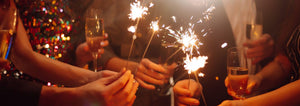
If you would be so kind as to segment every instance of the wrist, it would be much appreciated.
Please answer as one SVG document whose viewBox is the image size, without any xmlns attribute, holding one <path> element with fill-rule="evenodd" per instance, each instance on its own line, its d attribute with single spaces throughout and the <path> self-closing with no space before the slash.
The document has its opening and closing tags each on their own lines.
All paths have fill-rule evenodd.
<svg viewBox="0 0 300 106">
<path fill-rule="evenodd" d="M 63 105 L 74 105 L 72 106 L 79 104 L 74 102 L 79 102 L 79 98 L 78 94 L 74 88 L 63 88 L 53 87 L 43 86 L 42 89 L 39 101 L 39 105 L 42 106 L 46 106 Z"/>
</svg>

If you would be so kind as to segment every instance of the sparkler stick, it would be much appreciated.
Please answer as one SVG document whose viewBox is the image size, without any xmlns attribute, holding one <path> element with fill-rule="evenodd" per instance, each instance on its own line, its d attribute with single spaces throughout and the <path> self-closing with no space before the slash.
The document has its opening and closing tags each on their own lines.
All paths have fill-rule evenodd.
<svg viewBox="0 0 300 106">
<path fill-rule="evenodd" d="M 155 33 L 155 32 L 159 30 L 159 28 L 158 23 L 160 19 L 156 21 L 152 21 L 151 23 L 151 27 L 153 30 L 152 34 L 149 41 L 143 54 L 141 59 L 143 59 L 149 47 Z"/>
<path fill-rule="evenodd" d="M 195 72 L 201 68 L 203 68 L 205 66 L 206 62 L 207 58 L 208 60 L 207 56 L 204 56 L 194 57 L 190 59 L 190 56 L 188 55 L 187 54 L 186 59 L 184 62 L 185 63 L 184 68 L 188 70 L 189 78 L 190 76 L 190 74 L 194 72 L 195 78 L 196 78 L 196 82 L 200 85 L 200 83 L 198 77 Z M 205 98 L 202 89 L 201 91 L 201 95 L 203 99 L 203 103 L 204 101 L 205 106 L 207 106 Z M 190 85 L 190 79 L 189 81 L 188 88 Z"/>
<path fill-rule="evenodd" d="M 203 101 L 205 105 L 206 106 L 207 106 L 206 100 L 203 93 L 203 90 L 201 90 L 201 96 Z M 194 74 L 197 82 L 200 86 L 200 83 L 197 75 L 196 74 L 195 72 Z M 200 70 L 201 70 L 201 69 L 200 68 Z"/>
<path fill-rule="evenodd" d="M 175 53 L 176 55 L 182 48 L 180 46 L 178 50 L 177 50 L 166 59 L 165 63 L 167 63 L 169 59 L 171 59 L 174 55 L 175 57 Z"/>
<path fill-rule="evenodd" d="M 135 30 L 131 29 L 129 31 L 134 33 L 131 43 L 129 52 L 126 64 L 126 67 L 128 67 L 128 62 L 132 53 L 133 47 L 134 42 L 136 38 L 137 33 L 136 29 L 137 30 L 140 19 L 144 16 L 142 15 L 147 15 L 148 8 L 146 7 L 141 6 L 141 2 L 136 0 L 134 0 L 136 1 L 130 4 L 131 8 L 130 7 L 131 13 L 129 15 L 129 19 L 130 19 L 134 21 L 137 19 L 137 22 L 135 26 L 134 25 L 134 29 Z M 151 2 L 149 7 L 152 7 L 153 5 Z"/>
</svg>

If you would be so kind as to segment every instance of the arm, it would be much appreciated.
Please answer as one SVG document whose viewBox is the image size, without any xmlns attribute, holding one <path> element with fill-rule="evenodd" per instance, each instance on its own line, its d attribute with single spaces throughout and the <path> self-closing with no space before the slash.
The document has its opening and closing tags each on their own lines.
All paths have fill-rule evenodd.
<svg viewBox="0 0 300 106">
<path fill-rule="evenodd" d="M 96 73 L 80 68 L 76 67 L 54 60 L 47 58 L 44 56 L 40 54 L 33 51 L 30 44 L 21 20 L 19 18 L 17 30 L 13 47 L 10 58 L 12 62 L 16 65 L 17 68 L 32 76 L 45 81 L 49 81 L 60 84 L 63 84 L 67 86 L 75 86 L 82 85 L 95 80 L 99 78 L 100 77 L 100 73 Z"/>
<path fill-rule="evenodd" d="M 260 95 L 249 98 L 243 101 L 237 100 L 228 100 L 224 101 L 219 105 L 222 106 L 291 106 L 298 105 L 300 102 L 295 99 L 300 97 L 300 93 L 299 89 L 300 85 L 300 80 L 296 80 L 298 81 L 293 82 L 273 91 Z M 289 72 L 290 72 L 291 64 L 287 58 L 288 57 L 286 57 L 282 55 L 277 55 L 274 60 L 262 69 L 259 73 L 255 75 L 256 80 L 253 81 L 248 84 L 247 88 L 252 90 L 252 92 L 254 91 L 269 90 L 280 86 L 285 83 L 288 78 Z"/>
<path fill-rule="evenodd" d="M 249 83 L 248 86 L 248 90 L 255 89 L 259 91 L 263 91 L 268 90 L 279 87 L 286 83 L 288 79 L 291 68 L 291 64 L 287 57 L 282 54 L 280 54 L 276 56 L 275 59 L 266 66 L 258 73 L 255 75 L 254 80 L 254 81 Z M 251 79 L 250 80 L 251 82 Z"/>
<path fill-rule="evenodd" d="M 293 82 L 273 91 L 257 96 L 241 101 L 242 100 L 227 100 L 222 102 L 219 106 L 298 106 L 300 103 L 300 101 L 298 100 L 300 97 L 300 93 L 299 89 L 300 85 L 300 80 L 296 80 L 298 81 Z"/>
<path fill-rule="evenodd" d="M 138 63 L 131 61 L 124 60 L 117 57 L 112 57 L 108 62 L 106 66 L 108 70 L 118 70 L 125 67 L 128 67 L 128 69 L 132 70 L 135 76 L 135 78 L 140 84 L 142 86 L 147 89 L 151 89 L 151 90 L 155 89 L 155 86 L 153 85 L 161 85 L 168 81 L 169 78 L 172 74 L 172 70 L 174 70 L 177 66 L 176 64 L 172 64 L 172 65 L 166 67 L 166 68 L 161 65 L 154 63 L 147 59 L 142 59 L 140 63 Z"/>
<path fill-rule="evenodd" d="M 95 81 L 83 86 L 74 88 L 63 88 L 51 87 L 43 86 L 42 89 L 39 102 L 39 105 L 44 106 L 65 105 L 79 106 L 88 105 L 101 105 L 107 106 L 105 105 L 114 106 L 123 106 L 132 105 L 136 97 L 135 94 L 136 91 L 139 83 L 135 83 L 132 75 L 129 70 L 124 73 L 125 74 L 121 73 L 117 74 L 104 78 Z"/>
</svg>

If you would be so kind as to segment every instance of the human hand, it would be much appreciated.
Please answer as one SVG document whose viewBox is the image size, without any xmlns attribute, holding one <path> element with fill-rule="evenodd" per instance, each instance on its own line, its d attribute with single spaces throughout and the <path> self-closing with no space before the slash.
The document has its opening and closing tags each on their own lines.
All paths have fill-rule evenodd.
<svg viewBox="0 0 300 106">
<path fill-rule="evenodd" d="M 155 89 L 155 86 L 153 85 L 163 85 L 163 84 L 168 82 L 171 75 L 172 75 L 173 71 L 177 66 L 175 63 L 171 65 L 168 66 L 167 65 L 165 69 L 164 66 L 152 62 L 148 59 L 142 59 L 142 60 L 139 65 L 136 72 L 135 73 L 135 78 L 139 83 L 141 86 L 147 89 L 151 89 L 151 90 Z"/>
<path fill-rule="evenodd" d="M 248 41 L 242 45 L 245 47 L 248 47 L 248 51 L 247 49 L 246 54 L 247 58 L 253 58 L 252 64 L 255 64 L 264 59 L 269 57 L 273 56 L 274 52 L 274 42 L 272 38 L 269 34 L 264 34 L 263 36 L 256 40 L 252 41 Z"/>
<path fill-rule="evenodd" d="M 94 42 L 97 44 L 97 43 L 100 45 L 91 46 L 94 48 L 91 48 L 89 47 L 87 42 L 85 42 L 79 45 L 76 49 L 76 64 L 79 66 L 83 66 L 94 59 L 91 51 L 98 51 L 98 58 L 99 58 L 102 56 L 100 55 L 104 53 L 104 51 L 103 47 L 107 46 L 110 43 L 106 40 L 100 39 Z M 106 39 L 108 37 L 107 34 L 105 34 L 104 39 Z"/>
<path fill-rule="evenodd" d="M 83 101 L 86 103 L 108 106 L 128 106 L 132 105 L 136 97 L 135 94 L 137 90 L 139 84 L 134 81 L 133 75 L 129 72 L 131 71 L 125 71 L 127 72 L 123 72 L 116 74 L 118 75 L 114 75 L 100 79 L 80 87 L 76 89 Z"/>
<path fill-rule="evenodd" d="M 190 79 L 186 79 L 184 80 L 178 81 L 175 85 L 173 89 L 175 96 L 175 101 L 177 106 L 181 106 L 194 105 L 199 105 L 200 103 L 198 99 L 201 94 L 202 89 L 202 85 L 194 80 Z"/>
<path fill-rule="evenodd" d="M 226 100 L 224 101 L 220 104 L 217 106 L 246 106 L 243 100 Z"/>
<path fill-rule="evenodd" d="M 248 77 L 244 79 L 244 77 L 242 80 L 246 81 L 247 85 L 245 91 L 244 90 L 245 96 L 250 97 L 258 94 L 260 90 L 259 89 L 260 84 L 261 82 L 261 78 L 258 76 L 253 75 L 253 76 Z M 233 97 L 235 99 L 246 99 L 244 98 L 240 98 L 242 97 L 238 96 L 237 97 L 238 93 L 231 89 L 237 89 L 234 87 L 235 85 L 231 83 L 234 82 L 238 82 L 234 84 L 237 84 L 238 84 L 242 82 L 243 81 L 237 81 L 239 80 L 233 81 L 229 81 L 229 79 L 230 78 L 226 77 L 225 82 L 225 86 L 227 87 L 227 91 L 229 95 Z"/>
</svg>

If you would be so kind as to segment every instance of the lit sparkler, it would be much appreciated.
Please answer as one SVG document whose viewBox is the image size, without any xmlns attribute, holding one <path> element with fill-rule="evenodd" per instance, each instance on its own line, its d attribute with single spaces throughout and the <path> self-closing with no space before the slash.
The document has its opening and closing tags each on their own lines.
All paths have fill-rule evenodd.
<svg viewBox="0 0 300 106">
<path fill-rule="evenodd" d="M 130 55 L 131 57 L 134 42 L 137 37 L 136 35 L 138 26 L 140 19 L 144 16 L 142 15 L 147 15 L 148 13 L 148 7 L 143 6 L 141 2 L 137 0 L 134 1 L 134 2 L 130 4 L 131 8 L 130 7 L 131 13 L 127 15 L 129 15 L 129 19 L 133 20 L 131 21 L 136 21 L 136 22 L 135 26 L 130 26 L 128 29 L 128 31 L 132 32 L 133 34 L 132 40 L 128 56 L 128 60 L 129 62 Z M 149 7 L 153 7 L 153 5 L 155 4 L 151 3 L 150 2 Z M 127 64 L 126 67 L 128 66 L 128 61 L 126 64 Z"/>
<path fill-rule="evenodd" d="M 143 59 L 145 55 L 146 54 L 150 44 L 156 31 L 160 30 L 159 29 L 159 24 L 158 26 L 159 20 L 156 21 L 152 21 L 150 24 L 150 27 L 153 31 L 149 41 L 143 54 L 141 59 Z"/>
<path fill-rule="evenodd" d="M 193 57 L 195 55 L 192 53 L 195 53 L 200 56 L 199 47 L 204 44 L 198 39 L 198 35 L 196 35 L 194 30 L 195 24 L 202 24 L 207 21 L 209 21 L 212 17 L 212 13 L 215 9 L 215 7 L 213 3 L 207 10 L 202 13 L 202 15 L 203 17 L 197 20 L 197 18 L 195 23 L 189 22 L 187 28 L 182 27 L 181 26 L 179 30 L 175 30 L 168 26 L 163 28 L 170 32 L 169 33 L 168 36 L 172 37 L 176 39 L 175 44 L 178 43 L 181 45 L 177 51 L 167 58 L 168 59 L 172 56 L 173 56 L 181 49 L 186 54 L 186 58 L 184 60 L 184 67 L 188 72 L 190 78 L 190 74 L 192 73 L 194 74 L 197 81 L 199 83 L 198 75 L 199 76 L 204 76 L 204 74 L 199 71 L 197 71 L 204 67 L 207 62 L 205 61 L 209 58 L 207 56 L 203 56 Z M 200 30 L 200 32 L 203 37 L 207 36 L 207 29 L 204 29 Z M 204 104 L 207 105 L 206 102 L 205 98 L 201 90 L 201 94 Z M 176 23 L 176 18 L 175 16 L 171 16 L 172 20 Z M 194 17 L 191 17 L 190 20 L 193 20 Z M 200 74 L 197 74 L 197 72 L 200 72 Z"/>
<path fill-rule="evenodd" d="M 184 61 L 185 65 L 184 66 L 185 69 L 189 71 L 188 72 L 189 74 L 196 71 L 201 68 L 203 68 L 207 62 L 205 61 L 209 58 L 206 56 L 202 56 L 189 58 L 191 57 L 188 55 L 187 55 L 185 60 Z"/>
</svg>

